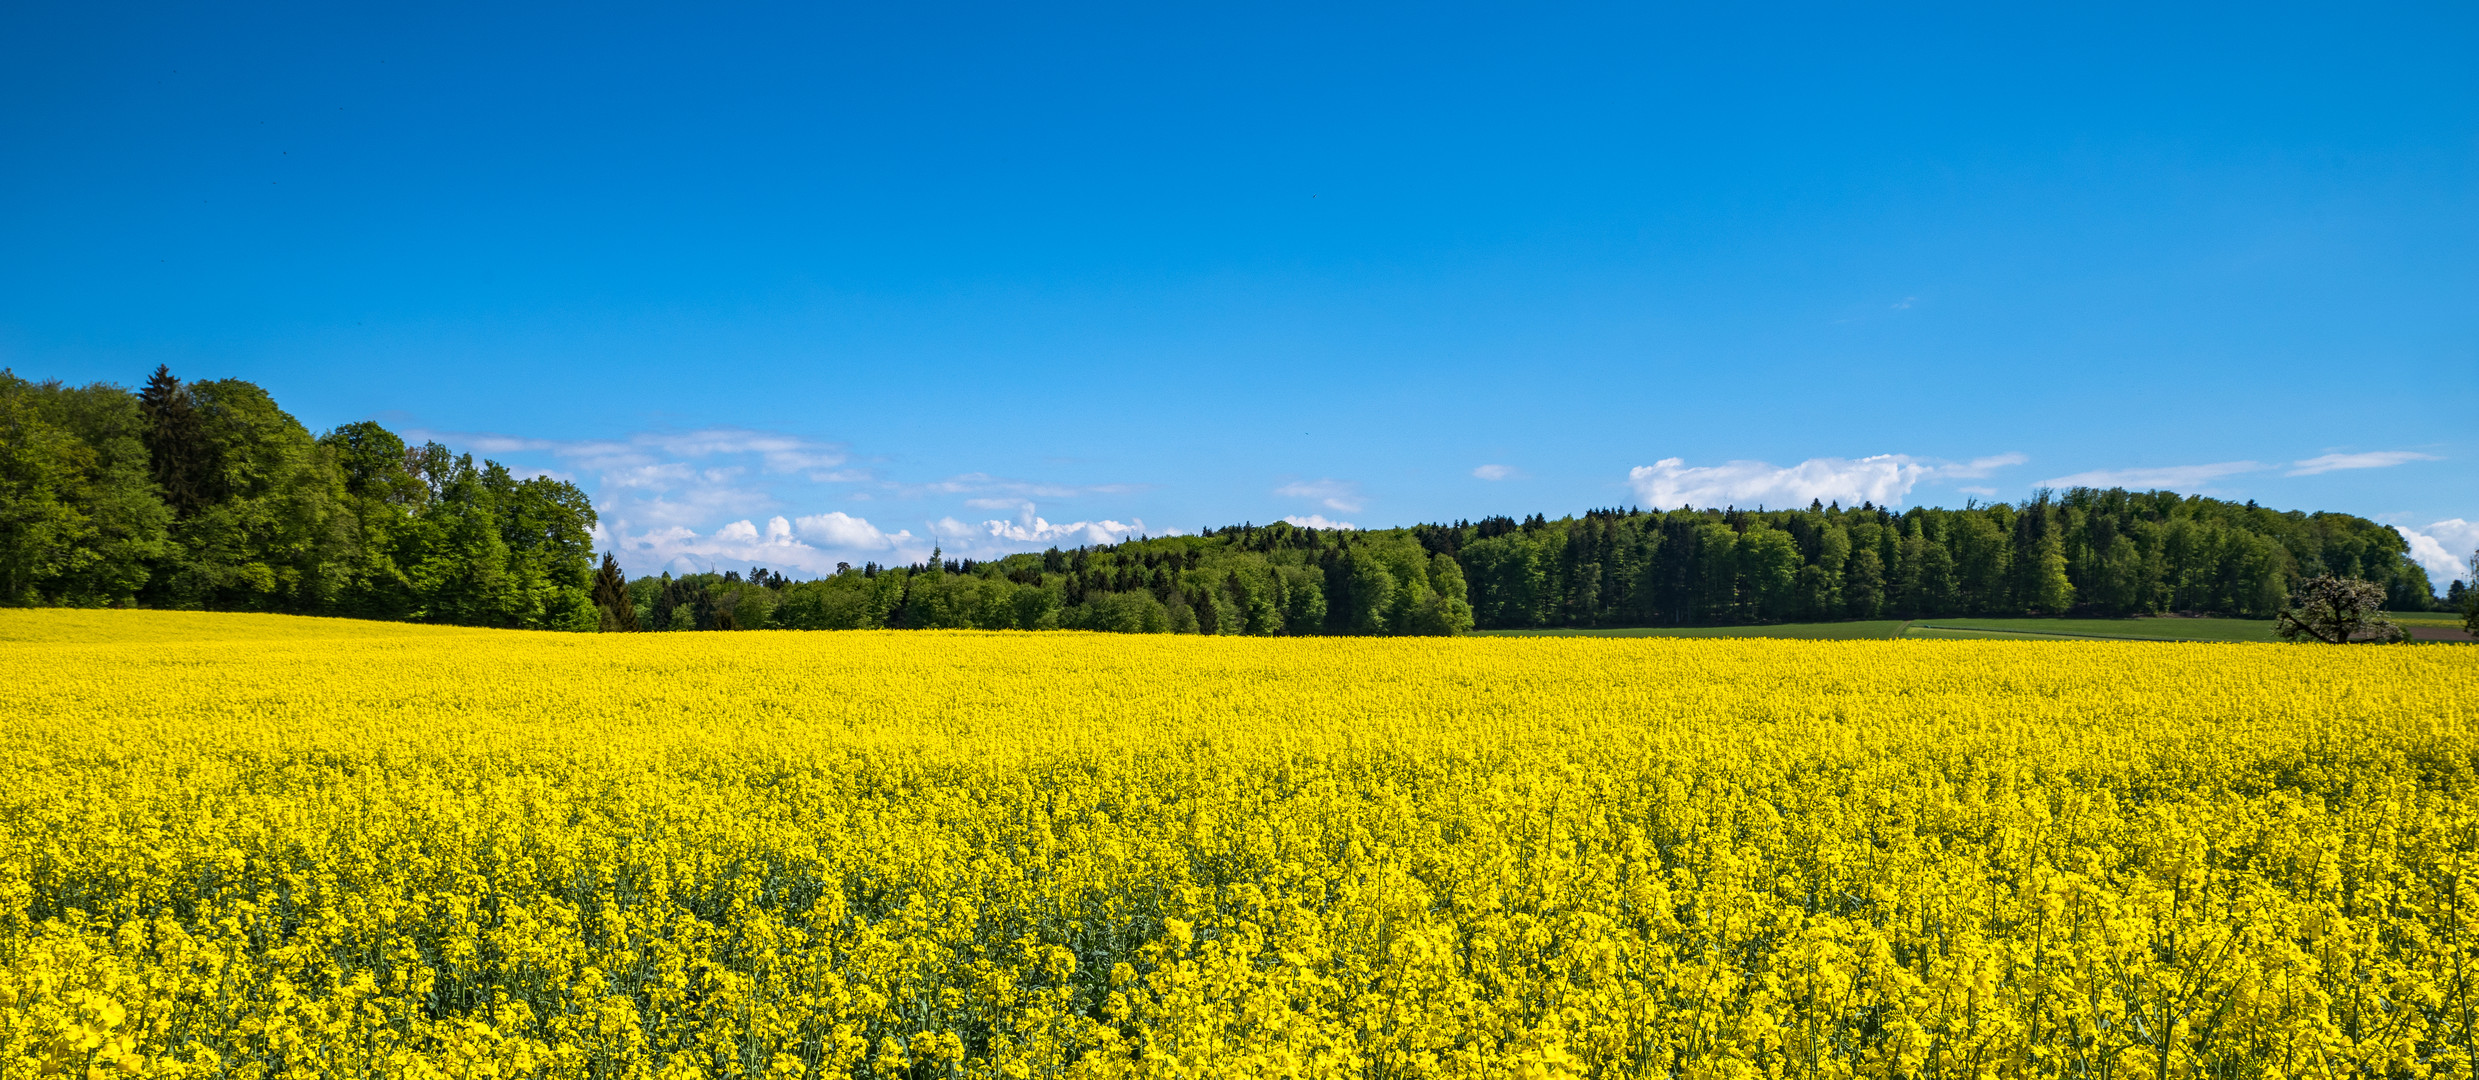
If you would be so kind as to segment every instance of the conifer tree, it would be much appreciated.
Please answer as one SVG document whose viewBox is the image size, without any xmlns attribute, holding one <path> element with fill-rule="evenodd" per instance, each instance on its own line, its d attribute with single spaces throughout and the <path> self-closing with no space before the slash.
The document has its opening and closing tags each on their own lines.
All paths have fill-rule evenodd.
<svg viewBox="0 0 2479 1080">
<path fill-rule="evenodd" d="M 602 629 L 607 632 L 637 632 L 641 629 L 635 613 L 633 604 L 626 590 L 626 580 L 613 555 L 606 552 L 601 566 L 595 577 L 592 592 L 594 601 L 602 613 L 601 621 Z"/>
<path fill-rule="evenodd" d="M 717 624 L 717 606 L 710 590 L 700 581 L 689 594 L 687 602 L 695 630 L 729 629 L 732 627 Z"/>
<path fill-rule="evenodd" d="M 214 452 L 188 389 L 161 364 L 138 396 L 147 421 L 144 441 L 149 452 L 153 478 L 176 513 L 186 517 L 214 500 L 211 481 L 215 472 Z"/>
<path fill-rule="evenodd" d="M 656 595 L 652 611 L 655 630 L 673 630 L 673 616 L 680 602 L 677 584 L 666 571 L 662 578 L 660 588 Z"/>
</svg>

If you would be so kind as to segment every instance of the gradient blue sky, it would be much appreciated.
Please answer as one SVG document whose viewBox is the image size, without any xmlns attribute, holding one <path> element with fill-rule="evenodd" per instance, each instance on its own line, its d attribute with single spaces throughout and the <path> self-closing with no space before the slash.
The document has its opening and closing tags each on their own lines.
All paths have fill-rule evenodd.
<svg viewBox="0 0 2479 1080">
<path fill-rule="evenodd" d="M 946 549 L 971 553 L 1281 517 L 1375 525 L 1676 500 L 1804 505 L 1811 494 L 1950 505 L 2074 481 L 2158 486 L 2373 516 L 2427 540 L 2435 573 L 2479 534 L 2479 7 L 1803 6 L 870 5 L 866 7 L 136 6 L 23 2 L 0 8 L 0 362 L 29 377 L 138 383 L 150 369 L 258 381 L 314 430 L 365 417 L 584 485 L 631 571 L 761 562 L 796 573 Z"/>
</svg>

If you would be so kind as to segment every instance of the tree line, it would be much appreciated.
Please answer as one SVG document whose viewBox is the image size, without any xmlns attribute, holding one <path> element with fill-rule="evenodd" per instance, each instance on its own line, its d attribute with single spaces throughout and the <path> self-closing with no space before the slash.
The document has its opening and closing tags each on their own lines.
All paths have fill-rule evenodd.
<svg viewBox="0 0 2479 1080">
<path fill-rule="evenodd" d="M 2395 530 L 2348 514 L 2286 512 L 2198 496 L 2085 488 L 2039 493 L 2021 506 L 1999 503 L 1954 509 L 1812 506 L 1805 510 L 1599 510 L 1553 521 L 1542 515 L 1361 531 L 1246 525 L 1113 545 L 887 568 L 869 564 L 812 581 L 789 581 L 762 569 L 628 582 L 628 621 L 645 629 L 1072 628 L 1133 632 L 1277 634 L 1454 634 L 1469 629 L 1657 626 L 1964 616 L 2202 614 L 2271 619 L 2303 582 L 2327 576 L 2368 581 L 2395 611 L 2437 608 L 2429 580 Z"/>
<path fill-rule="evenodd" d="M 1114 545 L 1018 554 L 986 561 L 944 559 L 936 551 L 927 563 L 885 568 L 872 563 L 809 581 L 789 581 L 767 570 L 638 579 L 623 586 L 630 607 L 606 620 L 654 630 L 915 628 L 1080 629 L 1117 632 L 1276 635 L 1330 634 L 1451 635 L 1473 628 L 1465 578 L 1454 558 L 1425 548 L 1409 530 L 1357 532 L 1278 525 L 1217 530 L 1195 536 L 1148 538 Z"/>
<path fill-rule="evenodd" d="M 347 424 L 315 436 L 256 385 L 236 379 L 184 382 L 160 367 L 141 390 L 31 381 L 0 370 L 0 603 L 281 612 L 533 629 L 594 630 L 603 620 L 590 592 L 595 512 L 582 490 L 553 478 L 519 478 L 501 464 L 453 454 L 435 442 L 413 447 L 375 422 Z"/>
<path fill-rule="evenodd" d="M 2200 613 L 2271 619 L 2304 581 L 2328 576 L 2369 581 L 2396 611 L 2440 607 L 2400 533 L 2355 515 L 2286 511 L 2162 491 L 2083 488 L 1964 508 L 1608 509 L 1552 520 L 1540 514 L 1364 531 L 1249 524 L 1111 545 L 884 567 L 872 563 L 801 582 L 769 569 L 628 580 L 608 555 L 595 570 L 592 504 L 574 485 L 403 440 L 376 423 L 354 423 L 314 436 L 256 385 L 233 379 L 183 383 L 161 367 L 141 390 L 31 382 L 0 371 L 0 603 L 267 611 L 559 630 L 959 628 L 1234 634 L 1455 634 L 1470 629 L 1657 626 L 1962 616 Z"/>
<path fill-rule="evenodd" d="M 2060 493 L 2041 491 L 2021 505 L 1973 503 L 1961 509 L 1812 506 L 1804 510 L 1602 510 L 1560 520 L 1499 518 L 1414 529 L 1430 547 L 1458 559 L 1466 574 L 1477 625 L 1484 628 L 1642 626 L 1965 616 L 2211 614 L 2268 619 L 2283 608 L 2296 584 L 2324 575 L 2363 579 L 2381 587 L 2393 609 L 2415 611 L 2436 606 L 2431 583 L 2397 530 L 2350 514 L 2286 511 L 2164 491 L 2076 488 Z"/>
</svg>

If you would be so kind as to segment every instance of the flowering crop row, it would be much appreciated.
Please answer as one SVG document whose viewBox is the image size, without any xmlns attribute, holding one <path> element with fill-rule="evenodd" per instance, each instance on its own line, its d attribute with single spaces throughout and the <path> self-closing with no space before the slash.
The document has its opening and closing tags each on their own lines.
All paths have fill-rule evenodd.
<svg viewBox="0 0 2479 1080">
<path fill-rule="evenodd" d="M 2469 1076 L 2479 1027 L 2479 666 L 2467 650 L 2014 642 L 1139 637 L 959 632 L 561 636 L 227 614 L 0 612 L 0 1075 L 301 1077 L 2136 1076 Z"/>
</svg>

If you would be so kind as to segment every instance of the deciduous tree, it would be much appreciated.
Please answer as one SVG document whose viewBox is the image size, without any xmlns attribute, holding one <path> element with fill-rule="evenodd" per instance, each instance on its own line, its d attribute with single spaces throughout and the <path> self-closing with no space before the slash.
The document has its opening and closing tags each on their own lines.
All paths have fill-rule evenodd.
<svg viewBox="0 0 2479 1080">
<path fill-rule="evenodd" d="M 2381 611 L 2385 596 L 2384 588 L 2364 580 L 2323 574 L 2304 583 L 2293 595 L 2293 604 L 2276 616 L 2276 633 L 2285 640 L 2296 641 L 2303 639 L 2332 644 L 2363 642 L 2387 643 L 2403 640 L 2404 632 Z"/>
</svg>

